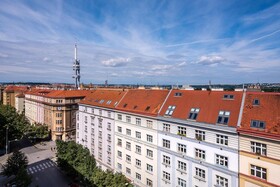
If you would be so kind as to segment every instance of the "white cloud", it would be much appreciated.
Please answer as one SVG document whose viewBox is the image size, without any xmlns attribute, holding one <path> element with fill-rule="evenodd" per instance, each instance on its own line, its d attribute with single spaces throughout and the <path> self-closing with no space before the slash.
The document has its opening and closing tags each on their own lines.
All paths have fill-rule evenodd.
<svg viewBox="0 0 280 187">
<path fill-rule="evenodd" d="M 44 57 L 43 60 L 45 62 L 51 62 L 53 60 L 47 57 Z"/>
<path fill-rule="evenodd" d="M 130 60 L 129 58 L 113 58 L 103 61 L 102 60 L 102 64 L 105 66 L 112 67 L 119 67 L 124 66 L 128 64 Z"/>
<path fill-rule="evenodd" d="M 201 56 L 199 60 L 196 63 L 204 65 L 213 65 L 220 64 L 226 61 L 226 59 L 220 56 L 218 56 L 214 55 L 216 56 Z"/>
<path fill-rule="evenodd" d="M 6 54 L 0 53 L 0 57 L 3 58 L 7 58 L 9 56 Z"/>
</svg>

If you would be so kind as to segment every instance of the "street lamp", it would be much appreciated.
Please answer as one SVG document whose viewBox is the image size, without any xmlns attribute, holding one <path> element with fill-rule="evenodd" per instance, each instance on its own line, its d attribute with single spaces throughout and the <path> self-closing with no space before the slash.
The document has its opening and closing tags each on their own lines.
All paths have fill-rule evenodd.
<svg viewBox="0 0 280 187">
<path fill-rule="evenodd" d="M 8 131 L 9 127 L 7 125 L 6 130 L 6 154 L 8 154 Z"/>
</svg>

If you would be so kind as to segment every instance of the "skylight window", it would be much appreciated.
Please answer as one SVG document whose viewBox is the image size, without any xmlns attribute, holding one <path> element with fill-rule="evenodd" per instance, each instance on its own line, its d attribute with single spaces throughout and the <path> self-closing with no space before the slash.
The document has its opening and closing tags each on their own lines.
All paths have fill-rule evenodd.
<svg viewBox="0 0 280 187">
<path fill-rule="evenodd" d="M 255 120 L 251 120 L 251 127 L 255 128 L 264 129 L 265 127 L 265 122 L 263 121 Z"/>
<path fill-rule="evenodd" d="M 125 108 L 127 106 L 126 102 L 123 106 Z"/>
<path fill-rule="evenodd" d="M 173 95 L 176 97 L 178 97 L 182 96 L 182 93 L 181 92 L 177 92 Z"/>
<path fill-rule="evenodd" d="M 219 114 L 218 118 L 217 123 L 222 124 L 223 124 L 227 125 L 229 120 L 230 112 L 228 111 L 220 111 Z"/>
<path fill-rule="evenodd" d="M 198 114 L 200 110 L 199 108 L 191 108 L 191 109 L 188 119 L 196 120 Z"/>
<path fill-rule="evenodd" d="M 253 105 L 260 105 L 260 103 L 259 99 L 254 99 L 253 101 Z"/>
<path fill-rule="evenodd" d="M 135 105 L 133 109 L 136 109 L 137 107 L 137 105 Z"/>
<path fill-rule="evenodd" d="M 109 105 L 111 102 L 111 100 L 108 100 L 106 104 Z"/>
<path fill-rule="evenodd" d="M 170 116 L 172 115 L 176 107 L 177 106 L 170 105 L 167 110 L 166 109 L 165 115 Z"/>
<path fill-rule="evenodd" d="M 150 108 L 150 106 L 147 106 L 145 110 L 146 111 L 148 111 Z"/>
<path fill-rule="evenodd" d="M 234 99 L 234 95 L 229 94 L 225 94 L 223 98 L 226 99 Z"/>
<path fill-rule="evenodd" d="M 104 101 L 105 100 L 100 100 L 99 102 L 101 105 Z"/>
</svg>

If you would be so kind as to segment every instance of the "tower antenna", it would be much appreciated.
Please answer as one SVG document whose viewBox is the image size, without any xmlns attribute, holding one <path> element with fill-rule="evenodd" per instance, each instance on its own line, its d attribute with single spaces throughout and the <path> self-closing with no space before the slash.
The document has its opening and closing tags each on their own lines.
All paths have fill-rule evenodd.
<svg viewBox="0 0 280 187">
<path fill-rule="evenodd" d="M 81 78 L 80 73 L 80 60 L 77 59 L 77 43 L 75 43 L 74 57 L 75 59 L 74 58 L 73 69 L 74 73 L 73 77 L 75 80 L 75 88 L 77 88 L 77 90 L 80 86 L 80 76 Z"/>
</svg>

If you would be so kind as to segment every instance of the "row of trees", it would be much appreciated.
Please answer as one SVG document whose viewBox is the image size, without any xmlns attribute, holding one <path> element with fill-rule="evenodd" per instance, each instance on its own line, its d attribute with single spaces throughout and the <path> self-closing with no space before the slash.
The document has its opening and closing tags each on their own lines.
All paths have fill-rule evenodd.
<svg viewBox="0 0 280 187">
<path fill-rule="evenodd" d="M 18 114 L 15 108 L 11 106 L 7 105 L 4 105 L 0 104 L 0 148 L 1 148 L 5 147 L 6 137 L 6 131 L 8 128 L 8 140 L 10 140 L 21 139 L 24 134 L 26 134 L 29 136 L 40 138 L 44 138 L 48 136 L 49 134 L 47 126 L 39 124 L 37 124 L 31 125 L 24 115 L 24 113 Z"/>
<path fill-rule="evenodd" d="M 107 186 L 116 187 L 132 186 L 125 177 L 125 176 L 120 173 L 115 174 L 110 171 L 104 171 L 100 169 L 96 166 L 96 162 L 93 156 L 91 156 L 89 150 L 74 142 L 73 141 L 69 142 L 58 141 L 56 142 L 57 148 L 57 159 L 59 167 L 65 171 L 69 175 L 77 180 L 81 182 L 86 186 L 90 186 L 105 187 Z"/>
</svg>

